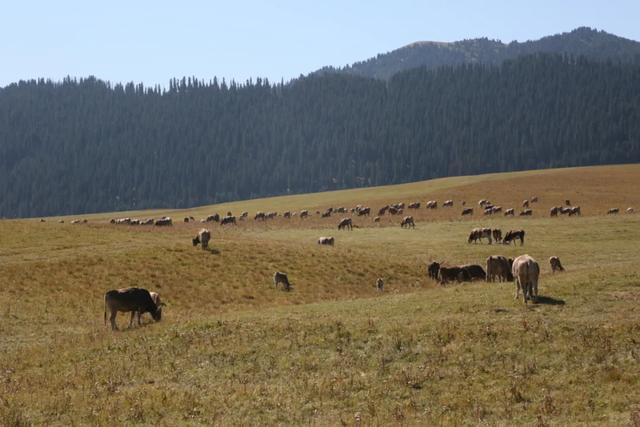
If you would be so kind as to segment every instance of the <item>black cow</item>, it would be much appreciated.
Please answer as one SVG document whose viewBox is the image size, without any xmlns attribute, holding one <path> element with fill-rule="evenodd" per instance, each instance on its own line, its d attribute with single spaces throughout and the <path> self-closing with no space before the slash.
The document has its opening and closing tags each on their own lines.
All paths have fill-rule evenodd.
<svg viewBox="0 0 640 427">
<path fill-rule="evenodd" d="M 105 306 L 104 319 L 105 325 L 107 318 L 107 311 L 110 311 L 110 319 L 112 330 L 117 330 L 116 320 L 117 312 L 131 312 L 131 317 L 129 327 L 131 327 L 133 322 L 134 316 L 138 314 L 138 325 L 140 325 L 140 316 L 144 313 L 149 312 L 155 321 L 160 321 L 162 313 L 161 308 L 155 304 L 149 292 L 145 289 L 132 287 L 133 288 L 127 288 L 115 290 L 111 290 L 106 293 L 104 299 Z"/>
</svg>

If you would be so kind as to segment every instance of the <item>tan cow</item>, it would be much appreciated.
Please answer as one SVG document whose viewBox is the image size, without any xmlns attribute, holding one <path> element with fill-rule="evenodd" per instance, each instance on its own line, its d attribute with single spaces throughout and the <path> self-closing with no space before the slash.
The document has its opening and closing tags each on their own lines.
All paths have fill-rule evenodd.
<svg viewBox="0 0 640 427">
<path fill-rule="evenodd" d="M 521 288 L 522 289 L 524 302 L 526 303 L 530 300 L 534 301 L 537 297 L 538 293 L 538 282 L 540 270 L 538 263 L 529 255 L 525 254 L 518 257 L 514 260 L 512 267 L 512 271 L 516 284 L 516 288 L 515 299 L 518 299 Z"/>
</svg>

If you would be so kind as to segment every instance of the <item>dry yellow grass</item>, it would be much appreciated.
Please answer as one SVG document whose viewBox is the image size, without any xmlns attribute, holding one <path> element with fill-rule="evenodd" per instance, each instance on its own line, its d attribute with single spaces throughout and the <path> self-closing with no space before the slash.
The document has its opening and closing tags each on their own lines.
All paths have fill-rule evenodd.
<svg viewBox="0 0 640 427">
<path fill-rule="evenodd" d="M 177 223 L 171 228 L 114 226 L 106 220 L 123 214 L 95 214 L 86 225 L 57 224 L 56 219 L 0 221 L 0 422 L 8 425 L 35 424 L 259 425 L 272 424 L 352 425 L 425 424 L 628 424 L 640 401 L 640 319 L 637 312 L 640 299 L 640 215 L 604 216 L 609 207 L 640 206 L 640 166 L 628 165 L 456 178 L 397 186 L 259 200 L 168 213 L 177 219 L 191 214 L 199 218 L 214 211 L 299 210 L 365 204 L 376 208 L 390 202 L 451 198 L 475 205 L 481 197 L 510 208 L 535 193 L 540 199 L 533 218 L 459 218 L 459 208 L 411 211 L 417 221 L 416 230 L 400 230 L 398 217 L 374 225 L 370 218 L 356 220 L 362 227 L 351 232 L 335 230 L 337 218 L 279 219 L 263 224 L 248 220 L 237 227 L 213 226 L 213 252 L 191 247 L 190 239 L 201 225 Z M 518 255 L 527 251 L 542 265 L 541 292 L 545 303 L 527 306 L 513 300 L 513 284 L 479 283 L 441 287 L 426 278 L 425 265 L 430 259 L 456 263 L 483 263 L 488 254 Z M 135 285 L 158 290 L 167 304 L 162 322 L 113 333 L 103 325 L 103 297 L 105 290 Z M 469 229 L 478 225 L 527 230 L 525 247 L 465 243 Z M 547 208 L 567 198 L 583 208 L 583 218 L 548 218 Z M 274 289 L 270 279 L 275 269 L 288 272 L 295 288 L 289 293 Z M 568 272 L 552 275 L 547 262 L 549 255 L 559 255 Z M 335 248 L 316 245 L 319 235 L 335 235 Z M 377 277 L 385 277 L 385 293 L 379 294 L 373 286 Z M 134 213 L 139 216 L 159 216 L 167 212 Z"/>
</svg>

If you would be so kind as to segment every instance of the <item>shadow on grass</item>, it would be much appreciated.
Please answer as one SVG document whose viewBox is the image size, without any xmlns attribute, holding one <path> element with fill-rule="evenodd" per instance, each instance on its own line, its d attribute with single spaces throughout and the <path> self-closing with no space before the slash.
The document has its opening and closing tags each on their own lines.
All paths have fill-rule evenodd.
<svg viewBox="0 0 640 427">
<path fill-rule="evenodd" d="M 208 249 L 207 250 L 207 251 L 214 255 L 220 255 L 220 250 L 214 248 L 210 248 Z"/>
<path fill-rule="evenodd" d="M 547 296 L 538 295 L 535 301 L 536 304 L 553 305 L 564 305 L 566 304 L 564 300 L 551 297 Z"/>
</svg>

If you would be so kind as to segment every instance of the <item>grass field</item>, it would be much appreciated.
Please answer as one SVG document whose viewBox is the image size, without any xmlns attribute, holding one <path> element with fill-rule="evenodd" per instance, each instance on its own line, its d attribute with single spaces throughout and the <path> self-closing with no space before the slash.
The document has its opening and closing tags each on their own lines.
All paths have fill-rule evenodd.
<svg viewBox="0 0 640 427">
<path fill-rule="evenodd" d="M 640 214 L 624 214 L 626 207 L 640 208 L 640 164 L 450 178 L 404 185 L 255 200 L 184 210 L 101 214 L 64 218 L 0 221 L 0 423 L 7 425 L 320 425 L 585 425 L 640 425 Z M 540 303 L 527 305 L 513 299 L 514 284 L 476 282 L 442 287 L 425 276 L 425 265 L 433 260 L 454 264 L 481 263 L 491 254 L 514 256 L 528 252 L 542 264 Z M 306 220 L 243 221 L 236 227 L 209 226 L 213 233 L 211 252 L 192 247 L 190 239 L 202 225 L 177 221 L 173 228 L 109 225 L 111 217 L 172 215 L 174 221 L 193 214 L 197 219 L 212 213 L 309 209 L 313 216 Z M 127 329 L 128 315 L 119 317 L 120 332 L 113 332 L 103 323 L 103 296 L 106 290 L 135 285 L 159 291 L 166 303 L 161 323 L 153 323 L 148 316 L 143 327 Z M 338 232 L 335 227 L 340 217 L 320 218 L 314 212 L 332 206 L 368 205 L 375 211 L 386 203 L 454 199 L 453 209 L 406 211 L 416 218 L 416 230 L 401 230 L 398 217 L 385 216 L 379 224 L 368 218 L 353 218 L 358 229 Z M 519 208 L 523 199 L 537 194 L 533 218 L 482 217 L 460 218 L 461 199 L 476 208 L 478 199 L 487 198 L 504 207 Z M 470 229 L 479 226 L 527 230 L 525 246 L 466 244 Z M 582 208 L 583 217 L 548 218 L 548 209 L 569 199 Z M 286 271 L 293 284 L 292 293 L 274 289 L 270 279 L 275 270 Z M 568 271 L 551 274 L 547 259 L 558 255 Z M 315 240 L 322 235 L 336 236 L 336 247 L 318 246 Z M 385 291 L 379 294 L 373 286 L 377 277 L 385 278 Z M 89 218 L 88 224 L 70 225 L 72 218 Z M 604 215 L 611 206 L 621 208 L 618 216 Z"/>
</svg>

